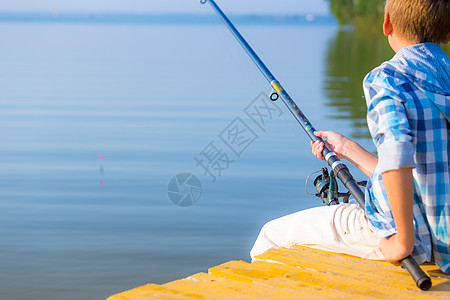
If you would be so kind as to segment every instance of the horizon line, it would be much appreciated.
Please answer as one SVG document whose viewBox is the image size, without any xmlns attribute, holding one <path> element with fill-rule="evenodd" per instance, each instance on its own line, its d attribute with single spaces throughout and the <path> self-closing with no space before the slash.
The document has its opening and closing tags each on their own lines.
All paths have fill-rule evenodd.
<svg viewBox="0 0 450 300">
<path fill-rule="evenodd" d="M 222 24 L 215 14 L 203 13 L 161 13 L 139 12 L 73 12 L 43 11 L 39 12 L 17 11 L 0 11 L 0 22 L 10 22 L 61 23 L 100 23 L 159 24 Z M 230 18 L 238 24 L 259 25 L 269 24 L 274 25 L 304 25 L 308 24 L 325 25 L 337 25 L 337 21 L 332 14 L 319 14 L 305 13 L 303 14 L 230 14 Z"/>
</svg>

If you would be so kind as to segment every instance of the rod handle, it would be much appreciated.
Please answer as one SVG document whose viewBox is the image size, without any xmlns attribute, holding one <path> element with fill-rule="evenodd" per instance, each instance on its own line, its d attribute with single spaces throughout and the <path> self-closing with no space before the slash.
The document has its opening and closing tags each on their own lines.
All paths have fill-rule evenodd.
<svg viewBox="0 0 450 300">
<path fill-rule="evenodd" d="M 418 288 L 424 291 L 428 290 L 432 285 L 431 279 L 430 278 L 420 267 L 417 263 L 412 257 L 411 255 L 401 261 L 402 266 L 409 272 L 416 284 Z"/>
</svg>

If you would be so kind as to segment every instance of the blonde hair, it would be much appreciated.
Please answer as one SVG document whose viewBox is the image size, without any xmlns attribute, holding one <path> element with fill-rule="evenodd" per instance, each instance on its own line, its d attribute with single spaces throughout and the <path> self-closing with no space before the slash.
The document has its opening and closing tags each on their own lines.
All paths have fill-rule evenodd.
<svg viewBox="0 0 450 300">
<path fill-rule="evenodd" d="M 386 0 L 385 11 L 389 13 L 391 23 L 395 31 L 401 38 L 420 43 L 427 42 L 440 43 L 444 41 L 450 32 L 450 0 Z"/>
</svg>

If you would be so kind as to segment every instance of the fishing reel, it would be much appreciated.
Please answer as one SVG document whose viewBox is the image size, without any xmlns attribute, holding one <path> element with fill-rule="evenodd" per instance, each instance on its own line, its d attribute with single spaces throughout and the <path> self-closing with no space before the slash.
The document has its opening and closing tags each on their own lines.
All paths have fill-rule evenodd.
<svg viewBox="0 0 450 300">
<path fill-rule="evenodd" d="M 321 199 L 323 203 L 329 206 L 332 205 L 337 205 L 340 203 L 338 198 L 342 198 L 342 203 L 349 203 L 350 192 L 345 193 L 341 193 L 338 191 L 339 187 L 333 170 L 327 171 L 329 170 L 325 167 L 320 170 L 312 173 L 307 177 L 305 185 L 306 193 L 317 197 Z M 316 194 L 312 194 L 308 193 L 308 184 L 310 176 L 317 173 L 322 173 L 313 180 L 314 186 L 317 192 Z M 357 182 L 357 184 L 364 187 L 367 185 L 367 181 L 360 181 L 362 182 Z"/>
<path fill-rule="evenodd" d="M 328 170 L 325 166 L 319 171 L 311 173 L 307 178 L 305 186 L 307 194 L 315 196 L 321 199 L 323 203 L 329 206 L 332 205 L 339 205 L 339 198 L 342 198 L 342 203 L 348 203 L 351 192 L 343 193 L 338 192 L 338 185 L 333 169 L 329 173 Z M 317 192 L 316 194 L 312 194 L 308 193 L 307 187 L 310 176 L 319 172 L 322 173 L 313 180 L 314 186 Z M 366 183 L 364 182 L 359 183 L 360 186 Z"/>
</svg>

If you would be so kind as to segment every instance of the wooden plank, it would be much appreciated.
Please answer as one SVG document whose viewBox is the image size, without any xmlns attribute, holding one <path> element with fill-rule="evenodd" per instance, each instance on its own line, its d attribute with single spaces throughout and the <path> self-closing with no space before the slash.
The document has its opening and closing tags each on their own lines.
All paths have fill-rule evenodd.
<svg viewBox="0 0 450 300">
<path fill-rule="evenodd" d="M 296 246 L 297 250 L 281 248 L 269 251 L 257 257 L 261 260 L 298 267 L 312 269 L 323 272 L 336 274 L 357 280 L 363 283 L 368 283 L 372 285 L 376 285 L 384 289 L 390 287 L 398 289 L 397 293 L 401 293 L 401 291 L 409 290 L 429 296 L 450 298 L 450 280 L 446 278 L 436 277 L 432 277 L 433 287 L 428 291 L 424 292 L 419 290 L 410 276 L 407 271 L 384 262 L 371 261 L 354 257 L 348 255 L 336 254 L 309 248 Z"/>
<path fill-rule="evenodd" d="M 396 288 L 385 285 L 381 285 L 376 282 L 368 282 L 363 280 L 350 277 L 344 274 L 331 271 L 327 272 L 319 270 L 259 261 L 250 264 L 239 261 L 233 261 L 210 269 L 209 271 L 212 275 L 225 277 L 230 279 L 275 286 L 279 288 L 287 288 L 297 290 L 305 291 L 319 296 L 324 295 L 332 299 L 377 299 L 381 298 L 398 299 L 442 299 L 429 293 L 422 292 L 416 288 L 412 290 L 406 289 L 400 290 Z M 384 275 L 379 275 L 382 279 Z"/>
<path fill-rule="evenodd" d="M 144 300 L 159 299 L 176 300 L 185 299 L 189 300 L 196 299 L 204 299 L 202 296 L 172 289 L 158 285 L 154 284 L 148 284 L 112 296 L 106 299 L 109 300 Z"/>
<path fill-rule="evenodd" d="M 219 276 L 215 276 L 210 274 L 199 273 L 189 277 L 162 285 L 172 289 L 193 293 L 198 293 L 206 299 L 232 299 L 236 300 L 259 299 L 271 299 L 276 300 L 283 299 L 287 300 L 292 299 L 301 299 L 302 297 L 308 299 L 329 299 L 329 297 L 325 295 L 320 296 L 309 293 L 305 291 L 279 288 L 272 285 L 259 284 L 255 282 L 252 283 L 238 280 L 234 280 Z"/>
<path fill-rule="evenodd" d="M 150 284 L 140 287 L 109 297 L 108 300 L 137 300 L 162 299 L 175 300 L 184 299 L 188 300 L 197 299 L 232 299 L 236 300 L 257 299 L 357 299 L 450 299 L 450 276 L 444 274 L 433 264 L 428 264 L 421 266 L 432 276 L 433 286 L 430 290 L 425 292 L 418 289 L 408 273 L 404 270 L 384 262 L 377 262 L 357 258 L 347 255 L 331 253 L 305 247 L 295 246 L 296 249 L 279 249 L 271 250 L 257 257 L 258 260 L 250 264 L 242 261 L 233 261 L 211 268 L 208 274 L 199 273 L 187 278 L 167 283 L 163 285 Z"/>
<path fill-rule="evenodd" d="M 384 265 L 391 267 L 396 267 L 391 264 L 387 262 L 383 261 L 374 261 L 361 258 L 345 254 L 339 253 L 334 253 L 322 250 L 298 245 L 294 245 L 291 249 L 295 249 L 305 251 L 312 253 L 320 253 L 325 256 L 329 257 L 333 257 L 350 258 L 354 260 L 358 260 L 368 264 L 372 264 L 374 263 Z M 427 272 L 430 276 L 434 276 L 444 278 L 450 279 L 450 274 L 448 275 L 442 272 L 434 263 L 428 262 L 429 263 L 424 263 L 420 265 L 423 270 Z"/>
<path fill-rule="evenodd" d="M 433 263 L 426 263 L 421 265 L 421 268 L 432 277 L 436 277 L 450 280 L 450 274 L 448 274 L 448 275 L 444 273 Z"/>
</svg>

